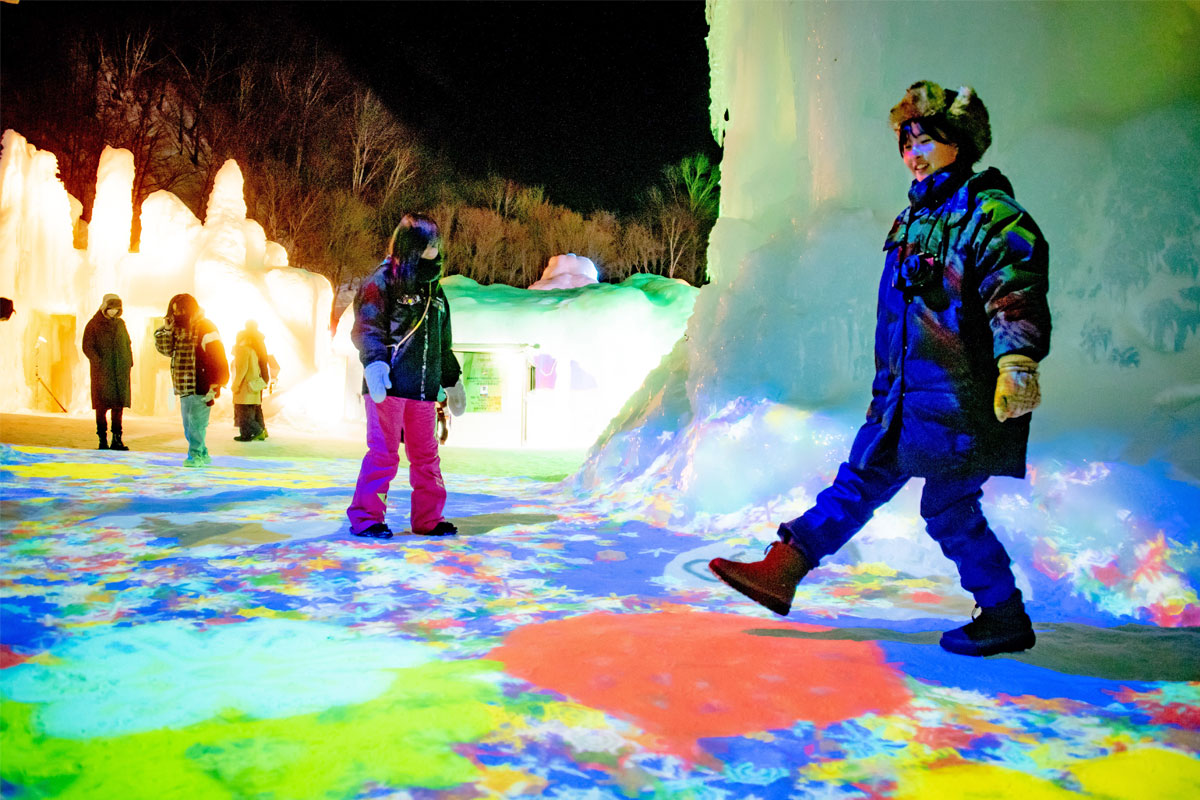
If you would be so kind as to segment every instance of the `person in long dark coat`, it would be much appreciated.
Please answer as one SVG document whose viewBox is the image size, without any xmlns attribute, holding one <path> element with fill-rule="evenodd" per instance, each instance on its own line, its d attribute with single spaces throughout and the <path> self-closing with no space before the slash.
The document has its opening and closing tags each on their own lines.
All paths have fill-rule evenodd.
<svg viewBox="0 0 1200 800">
<path fill-rule="evenodd" d="M 980 506 L 983 483 L 992 475 L 1024 477 L 1030 413 L 1039 403 L 1038 364 L 1049 352 L 1051 322 L 1048 304 L 1048 246 L 1036 223 L 1014 198 L 1011 183 L 994 168 L 976 174 L 974 166 L 992 141 L 987 110 L 969 86 L 953 91 L 924 80 L 912 85 L 890 116 L 902 159 L 914 178 L 908 193 L 909 204 L 897 218 L 884 244 L 885 264 L 879 288 L 875 345 L 876 374 L 866 418 L 834 482 L 801 517 L 782 524 L 763 561 L 748 564 L 714 558 L 709 567 L 725 583 L 778 614 L 788 614 L 798 581 L 847 542 L 913 477 L 925 478 L 920 507 L 928 532 L 958 568 L 961 586 L 973 596 L 981 612 L 972 622 L 943 634 L 940 645 L 950 652 L 974 656 L 1023 651 L 1035 645 L 1035 635 L 1005 549 L 987 523 Z"/>
<path fill-rule="evenodd" d="M 97 434 L 99 439 L 98 449 L 124 451 L 129 449 L 122 441 L 123 432 L 122 421 L 123 409 L 131 406 L 130 377 L 133 361 L 130 338 L 121 315 L 123 310 L 121 298 L 114 294 L 106 294 L 98 310 L 85 327 L 81 347 L 90 364 L 92 406 L 95 412 Z M 111 416 L 112 440 L 108 441 L 108 421 L 105 416 Z"/>
</svg>

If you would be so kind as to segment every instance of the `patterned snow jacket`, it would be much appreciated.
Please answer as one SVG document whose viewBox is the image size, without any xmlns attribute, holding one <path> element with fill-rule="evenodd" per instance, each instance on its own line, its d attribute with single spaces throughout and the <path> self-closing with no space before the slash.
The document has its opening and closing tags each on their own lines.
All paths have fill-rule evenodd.
<svg viewBox="0 0 1200 800">
<path fill-rule="evenodd" d="M 850 457 L 861 468 L 874 456 L 895 457 L 895 466 L 910 475 L 1024 475 L 1030 414 L 1001 423 L 994 417 L 993 402 L 999 356 L 1016 353 L 1041 361 L 1049 351 L 1051 323 L 1048 305 L 1048 246 L 1035 222 L 1013 198 L 1011 183 L 994 167 L 977 174 L 951 167 L 913 184 L 909 191 L 910 206 L 898 216 L 885 242 L 885 265 L 879 288 L 875 345 L 876 375 L 866 422 Z"/>
<path fill-rule="evenodd" d="M 392 260 L 387 259 L 363 282 L 354 300 L 355 321 L 350 336 L 359 353 L 363 366 L 379 361 L 391 364 L 389 396 L 435 402 L 441 388 L 455 386 L 462 370 L 451 349 L 452 339 L 449 302 L 437 281 L 416 281 L 412 290 L 406 292 L 395 272 Z M 417 275 L 441 271 L 417 268 Z M 365 380 L 362 391 L 367 394 Z M 411 337 L 404 338 L 415 328 Z"/>
</svg>

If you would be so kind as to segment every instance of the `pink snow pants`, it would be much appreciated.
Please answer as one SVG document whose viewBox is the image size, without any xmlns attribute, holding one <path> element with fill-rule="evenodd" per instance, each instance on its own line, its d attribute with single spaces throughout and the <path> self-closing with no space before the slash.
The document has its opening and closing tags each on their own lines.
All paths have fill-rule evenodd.
<svg viewBox="0 0 1200 800">
<path fill-rule="evenodd" d="M 411 527 L 414 532 L 429 532 L 441 521 L 447 495 L 440 470 L 440 462 L 435 434 L 436 410 L 434 402 L 413 400 L 389 396 L 381 403 L 377 404 L 364 394 L 366 413 L 368 450 L 363 459 L 352 501 L 347 510 L 352 532 L 361 531 L 373 524 L 385 522 L 387 491 L 398 470 L 401 432 L 404 436 L 405 453 L 409 463 L 409 479 L 411 487 Z"/>
</svg>

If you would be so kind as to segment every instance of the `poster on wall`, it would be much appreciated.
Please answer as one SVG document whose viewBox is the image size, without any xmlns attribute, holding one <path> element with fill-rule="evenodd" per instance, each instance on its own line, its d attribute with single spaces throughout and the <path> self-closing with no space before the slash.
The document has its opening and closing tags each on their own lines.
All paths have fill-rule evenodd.
<svg viewBox="0 0 1200 800">
<path fill-rule="evenodd" d="M 499 413 L 502 409 L 502 375 L 493 353 L 466 352 L 460 354 L 463 376 L 467 397 L 466 413 Z"/>
</svg>

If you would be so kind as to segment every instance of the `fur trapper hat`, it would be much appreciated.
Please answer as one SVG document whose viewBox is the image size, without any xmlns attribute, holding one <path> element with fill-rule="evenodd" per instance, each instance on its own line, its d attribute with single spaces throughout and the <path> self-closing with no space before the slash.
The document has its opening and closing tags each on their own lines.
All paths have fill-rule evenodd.
<svg viewBox="0 0 1200 800">
<path fill-rule="evenodd" d="M 102 315 L 108 308 L 116 308 L 116 316 L 121 316 L 123 309 L 122 302 L 118 295 L 110 293 L 103 296 L 99 311 Z"/>
<path fill-rule="evenodd" d="M 980 158 L 992 143 L 988 111 L 973 89 L 966 86 L 960 87 L 957 91 L 944 89 L 932 81 L 918 81 L 910 86 L 901 101 L 891 109 L 889 118 L 894 131 L 898 134 L 905 123 L 915 120 L 926 119 L 944 122 L 954 135 L 955 142 L 972 163 Z"/>
</svg>

